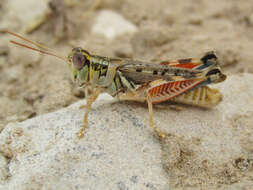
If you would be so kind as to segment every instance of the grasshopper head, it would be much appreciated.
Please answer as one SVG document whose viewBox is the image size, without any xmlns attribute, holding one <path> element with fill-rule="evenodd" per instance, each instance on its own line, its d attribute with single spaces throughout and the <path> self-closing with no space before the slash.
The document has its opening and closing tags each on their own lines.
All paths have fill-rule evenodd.
<svg viewBox="0 0 253 190">
<path fill-rule="evenodd" d="M 89 76 L 90 58 L 90 54 L 85 50 L 79 47 L 75 48 L 73 48 L 71 53 L 69 54 L 67 58 L 72 71 L 73 76 L 74 80 L 76 80 L 81 84 L 88 82 L 89 78 L 88 76 Z"/>
<path fill-rule="evenodd" d="M 81 86 L 83 84 L 89 81 L 89 77 L 90 55 L 88 52 L 81 48 L 76 48 L 72 49 L 72 51 L 67 57 L 59 55 L 59 54 L 50 48 L 46 47 L 46 46 L 31 40 L 20 35 L 16 33 L 11 32 L 7 30 L 2 30 L 4 31 L 0 31 L 0 32 L 7 33 L 24 41 L 28 43 L 29 45 L 12 40 L 10 40 L 10 42 L 16 45 L 35 51 L 48 55 L 56 57 L 68 63 L 72 71 L 73 77 L 76 81 L 77 79 Z M 34 47 L 30 46 L 32 45 L 36 46 Z"/>
<path fill-rule="evenodd" d="M 214 52 L 207 52 L 201 59 L 201 60 L 207 68 L 205 76 L 212 82 L 210 83 L 218 83 L 224 81 L 226 79 L 226 75 L 221 72 L 221 69 L 218 62 L 216 55 L 215 56 Z"/>
</svg>

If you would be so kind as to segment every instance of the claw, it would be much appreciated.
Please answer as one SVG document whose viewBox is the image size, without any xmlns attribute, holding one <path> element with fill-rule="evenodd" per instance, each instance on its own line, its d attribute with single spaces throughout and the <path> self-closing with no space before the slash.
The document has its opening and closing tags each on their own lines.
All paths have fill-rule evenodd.
<svg viewBox="0 0 253 190">
<path fill-rule="evenodd" d="M 84 127 L 77 133 L 77 137 L 80 139 L 84 136 L 84 133 L 86 126 Z"/>
</svg>

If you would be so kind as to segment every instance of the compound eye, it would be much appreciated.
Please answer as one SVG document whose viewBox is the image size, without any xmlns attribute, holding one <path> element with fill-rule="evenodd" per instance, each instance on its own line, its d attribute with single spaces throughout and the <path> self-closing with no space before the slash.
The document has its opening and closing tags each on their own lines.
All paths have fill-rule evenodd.
<svg viewBox="0 0 253 190">
<path fill-rule="evenodd" d="M 74 53 L 72 60 L 75 68 L 78 70 L 81 70 L 85 64 L 87 59 L 86 60 L 85 54 L 84 56 L 81 52 L 78 52 Z"/>
</svg>

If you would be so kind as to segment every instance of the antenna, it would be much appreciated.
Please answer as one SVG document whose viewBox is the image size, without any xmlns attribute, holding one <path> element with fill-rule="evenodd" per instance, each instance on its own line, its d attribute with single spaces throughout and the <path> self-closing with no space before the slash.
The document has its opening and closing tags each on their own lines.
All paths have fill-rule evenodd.
<svg viewBox="0 0 253 190">
<path fill-rule="evenodd" d="M 3 30 L 2 32 L 7 33 L 20 39 L 24 40 L 24 41 L 36 46 L 38 48 L 35 48 L 25 44 L 12 40 L 10 40 L 10 42 L 16 45 L 27 48 L 28 49 L 39 52 L 43 54 L 50 55 L 58 58 L 68 63 L 69 63 L 69 62 L 66 57 L 61 56 L 56 53 L 55 50 L 52 49 L 45 46 L 41 44 L 28 39 L 16 33 L 11 32 L 7 30 Z"/>
</svg>

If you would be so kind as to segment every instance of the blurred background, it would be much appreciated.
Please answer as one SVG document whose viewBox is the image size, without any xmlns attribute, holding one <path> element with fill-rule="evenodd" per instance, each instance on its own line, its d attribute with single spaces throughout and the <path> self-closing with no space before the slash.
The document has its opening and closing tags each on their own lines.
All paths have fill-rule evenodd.
<svg viewBox="0 0 253 190">
<path fill-rule="evenodd" d="M 0 0 L 0 29 L 6 29 L 24 35 L 28 38 L 44 44 L 56 50 L 59 54 L 67 56 L 73 47 L 83 47 L 91 53 L 106 56 L 124 57 L 155 62 L 180 58 L 200 57 L 207 51 L 213 50 L 217 52 L 222 67 L 225 73 L 229 75 L 245 72 L 253 73 L 253 5 L 252 0 L 186 0 L 73 0 Z M 84 97 L 84 93 L 71 81 L 71 75 L 66 64 L 56 58 L 42 55 L 24 48 L 17 47 L 8 41 L 14 37 L 0 32 L 0 131 L 8 122 L 20 121 L 64 107 Z"/>
</svg>

